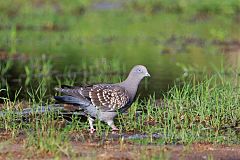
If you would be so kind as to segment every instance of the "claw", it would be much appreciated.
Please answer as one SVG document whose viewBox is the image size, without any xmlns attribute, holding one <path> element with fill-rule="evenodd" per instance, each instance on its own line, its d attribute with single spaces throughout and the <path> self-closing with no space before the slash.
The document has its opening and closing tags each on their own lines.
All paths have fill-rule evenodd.
<svg viewBox="0 0 240 160">
<path fill-rule="evenodd" d="M 112 127 L 112 134 L 118 133 L 119 129 L 114 125 Z"/>
<path fill-rule="evenodd" d="M 92 128 L 90 129 L 89 130 L 92 135 L 96 130 L 94 128 Z"/>
<path fill-rule="evenodd" d="M 108 121 L 107 123 L 112 129 L 112 131 L 113 133 L 119 131 L 119 129 L 115 126 L 113 121 Z"/>
<path fill-rule="evenodd" d="M 120 130 L 116 127 L 114 127 L 113 126 L 112 131 L 118 131 Z"/>
<path fill-rule="evenodd" d="M 114 134 L 118 133 L 119 129 L 116 127 L 114 128 L 112 128 L 112 134 Z"/>
</svg>

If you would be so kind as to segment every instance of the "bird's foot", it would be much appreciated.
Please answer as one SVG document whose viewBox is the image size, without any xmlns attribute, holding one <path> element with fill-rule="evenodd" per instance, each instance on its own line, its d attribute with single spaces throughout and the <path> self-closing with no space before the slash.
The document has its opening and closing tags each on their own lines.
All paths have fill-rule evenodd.
<svg viewBox="0 0 240 160">
<path fill-rule="evenodd" d="M 113 134 L 118 133 L 119 129 L 117 127 L 113 127 L 112 130 L 112 132 Z"/>
<path fill-rule="evenodd" d="M 97 129 L 91 128 L 89 130 L 92 135 L 96 130 Z"/>
</svg>

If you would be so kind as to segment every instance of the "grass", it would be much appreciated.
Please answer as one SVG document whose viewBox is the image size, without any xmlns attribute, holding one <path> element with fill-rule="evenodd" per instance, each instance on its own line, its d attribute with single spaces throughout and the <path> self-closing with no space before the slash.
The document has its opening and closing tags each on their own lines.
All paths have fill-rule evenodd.
<svg viewBox="0 0 240 160">
<path fill-rule="evenodd" d="M 236 79 L 230 78 L 226 75 L 219 74 L 206 76 L 199 80 L 196 75 L 189 73 L 188 78 L 183 79 L 171 88 L 164 94 L 162 99 L 156 99 L 154 95 L 150 96 L 145 99 L 137 99 L 132 105 L 127 115 L 120 114 L 116 120 L 116 122 L 120 129 L 120 133 L 128 133 L 129 135 L 140 134 L 146 134 L 149 138 L 131 140 L 119 138 L 119 145 L 121 146 L 125 143 L 131 141 L 142 144 L 190 144 L 200 142 L 219 144 L 240 144 L 239 129 L 239 119 L 240 115 L 239 102 L 240 88 L 234 83 Z M 79 117 L 73 117 L 72 123 L 68 123 L 60 116 L 55 113 L 51 112 L 40 115 L 32 115 L 28 122 L 20 116 L 13 114 L 13 111 L 20 110 L 25 106 L 19 105 L 19 96 L 24 90 L 20 90 L 15 93 L 14 99 L 10 100 L 10 96 L 4 99 L 4 110 L 7 114 L 1 118 L 2 123 L 0 125 L 4 132 L 10 133 L 13 140 L 23 134 L 25 135 L 24 142 L 26 149 L 35 150 L 39 154 L 46 153 L 56 156 L 74 157 L 76 155 L 71 146 L 72 138 L 82 142 L 92 141 L 96 141 L 101 144 L 105 144 L 103 136 L 111 134 L 110 128 L 98 120 L 95 124 L 97 130 L 96 135 L 92 137 L 87 134 L 88 130 L 88 123 L 84 121 L 79 121 Z M 50 97 L 49 89 L 46 85 L 52 82 L 55 78 L 45 75 L 40 79 L 33 79 L 38 82 L 37 89 L 29 84 L 26 86 L 28 95 L 23 99 L 27 99 L 31 107 L 38 106 L 44 103 L 47 105 L 53 103 Z M 110 63 L 99 63 L 96 61 L 92 68 L 82 67 L 86 71 L 90 70 L 92 77 L 97 76 L 95 81 L 110 80 L 102 78 L 106 73 L 119 64 L 113 61 Z M 43 67 L 44 66 L 51 66 L 51 61 L 44 61 L 45 65 L 38 65 L 45 68 L 49 68 L 48 72 L 37 67 L 32 72 L 39 74 L 47 73 L 51 73 L 51 67 Z M 58 80 L 59 85 L 63 82 L 74 84 L 74 81 L 70 81 L 71 77 L 65 76 L 62 80 Z M 100 75 L 94 75 L 98 68 L 104 69 Z M 140 116 L 136 116 L 137 109 L 143 111 Z M 154 134 L 160 135 L 160 138 L 155 138 Z M 117 76 L 116 81 L 123 78 Z M 72 73 L 66 69 L 66 74 Z M 117 72 L 121 71 L 120 66 Z M 5 92 L 9 92 L 8 88 Z"/>
<path fill-rule="evenodd" d="M 87 57 L 95 57 L 101 55 L 105 57 L 112 57 L 112 53 L 119 54 L 130 57 L 139 53 L 143 59 L 148 57 L 145 52 L 154 54 L 155 56 L 170 48 L 178 48 L 182 44 L 175 44 L 178 46 L 165 47 L 165 42 L 173 36 L 181 39 L 190 38 L 202 39 L 209 44 L 213 40 L 225 41 L 231 39 L 238 39 L 239 35 L 238 24 L 234 19 L 238 12 L 239 4 L 237 0 L 226 2 L 222 4 L 212 0 L 210 2 L 206 1 L 201 2 L 193 1 L 174 1 L 176 5 L 187 9 L 182 14 L 174 13 L 162 10 L 161 8 L 175 8 L 173 4 L 165 0 L 149 1 L 138 0 L 129 2 L 123 8 L 118 10 L 102 11 L 91 9 L 91 5 L 97 2 L 89 1 L 84 4 L 78 1 L 67 4 L 64 2 L 52 2 L 43 1 L 39 4 L 35 4 L 36 2 L 14 0 L 16 6 L 9 5 L 10 2 L 1 2 L 2 11 L 1 16 L 3 26 L 0 35 L 1 48 L 9 52 L 14 53 L 18 52 L 22 53 L 38 55 L 45 53 L 63 56 L 67 54 L 68 61 L 75 62 L 82 57 L 75 53 L 83 54 Z M 209 16 L 204 20 L 199 20 L 195 16 L 196 13 L 190 10 L 197 12 L 204 12 Z M 159 11 L 153 14 L 148 14 L 149 10 L 154 10 L 155 6 L 161 5 Z M 86 11 L 79 15 L 75 12 L 78 8 L 84 7 Z M 174 50 L 170 53 L 188 52 L 188 49 L 182 51 Z M 136 12 L 137 8 L 143 8 L 143 12 Z M 225 16 L 225 12 L 231 12 Z M 206 46 L 207 50 L 212 47 Z M 205 7 L 207 9 L 197 9 Z M 11 15 L 12 11 L 15 14 Z"/>
<path fill-rule="evenodd" d="M 75 158 L 83 155 L 78 155 L 74 149 L 72 142 L 96 142 L 99 146 L 118 141 L 119 150 L 123 150 L 128 143 L 141 144 L 182 144 L 187 145 L 199 142 L 218 144 L 240 144 L 239 119 L 240 115 L 239 102 L 239 89 L 237 71 L 229 70 L 217 71 L 210 69 L 212 64 L 218 68 L 222 65 L 228 68 L 227 63 L 222 64 L 222 58 L 229 59 L 232 65 L 232 59 L 236 59 L 232 54 L 220 56 L 224 47 L 233 46 L 230 42 L 239 40 L 239 0 L 221 1 L 212 0 L 208 1 L 172 1 L 160 0 L 152 1 L 136 0 L 123 2 L 119 8 L 104 10 L 94 7 L 100 1 L 75 1 L 70 3 L 66 1 L 42 1 L 14 0 L 12 1 L 0 1 L 0 17 L 1 21 L 0 28 L 0 89 L 0 97 L 2 97 L 3 109 L 7 114 L 0 118 L 0 124 L 1 134 L 10 134 L 10 140 L 0 139 L 3 143 L 20 139 L 29 153 L 30 158 L 37 155 L 42 156 Z M 121 133 L 130 135 L 141 134 L 148 135 L 148 138 L 131 140 L 122 138 L 116 139 L 105 139 L 104 135 L 110 135 L 112 130 L 106 125 L 99 121 L 95 123 L 97 130 L 96 135 L 92 136 L 88 134 L 88 123 L 76 116 L 72 117 L 72 122 L 68 123 L 63 117 L 51 112 L 40 115 L 35 114 L 31 115 L 29 120 L 12 113 L 29 106 L 34 107 L 44 104 L 48 105 L 53 104 L 54 87 L 64 84 L 71 85 L 89 84 L 103 82 L 117 82 L 124 79 L 128 70 L 134 64 L 145 64 L 149 69 L 152 76 L 150 80 L 144 80 L 140 88 L 140 95 L 130 109 L 128 115 L 119 115 L 116 121 Z M 169 156 L 160 151 L 151 159 L 167 159 Z M 142 159 L 148 159 L 147 149 L 143 151 Z M 138 110 L 143 111 L 140 116 L 135 115 Z M 108 2 L 118 4 L 118 0 Z M 156 134 L 161 137 L 155 139 Z M 92 159 L 92 153 L 88 155 Z M 201 66 L 206 66 L 203 70 Z"/>
<path fill-rule="evenodd" d="M 235 88 L 231 83 L 223 78 L 222 84 L 219 84 L 217 76 L 213 76 L 204 79 L 200 82 L 193 81 L 184 83 L 182 87 L 175 86 L 165 95 L 163 101 L 163 106 L 156 105 L 155 99 L 151 98 L 147 100 L 141 105 L 137 101 L 133 106 L 133 111 L 135 110 L 135 105 L 146 111 L 138 120 L 130 114 L 135 112 L 130 112 L 129 116 L 126 121 L 122 122 L 126 130 L 130 130 L 142 133 L 146 133 L 150 135 L 154 133 L 160 133 L 164 136 L 158 140 L 151 141 L 151 139 L 145 140 L 146 144 L 151 143 L 165 144 L 172 143 L 183 143 L 185 144 L 197 142 L 207 142 L 225 144 L 238 144 L 239 142 L 239 110 L 239 88 Z"/>
<path fill-rule="evenodd" d="M 171 1 L 163 0 L 153 0 L 148 2 L 143 0 L 134 0 L 127 3 L 127 5 L 135 11 L 145 11 L 146 13 L 153 14 L 160 11 L 169 12 L 179 13 L 190 12 L 196 13 L 199 12 L 204 12 L 212 14 L 225 14 L 227 15 L 232 14 L 236 14 L 239 10 L 240 6 L 238 1 L 234 0 L 227 1 L 217 1 L 213 0 L 207 1 L 208 0 L 198 1 L 200 2 L 192 0 L 186 1 L 179 1 L 175 0 Z"/>
</svg>

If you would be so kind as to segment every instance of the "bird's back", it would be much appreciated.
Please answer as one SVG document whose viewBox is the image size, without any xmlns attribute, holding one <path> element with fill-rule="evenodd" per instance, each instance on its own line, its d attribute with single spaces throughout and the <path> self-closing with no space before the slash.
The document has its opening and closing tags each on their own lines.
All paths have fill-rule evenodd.
<svg viewBox="0 0 240 160">
<path fill-rule="evenodd" d="M 84 103 L 82 104 L 79 103 L 79 105 L 88 104 L 87 102 L 91 103 L 97 109 L 101 111 L 110 111 L 112 112 L 125 107 L 129 102 L 130 98 L 128 93 L 126 89 L 123 87 L 116 84 L 99 84 L 95 85 L 82 87 L 67 87 L 65 86 L 61 88 L 56 88 L 56 90 L 63 93 L 68 96 L 73 96 L 71 97 L 79 99 Z"/>
</svg>

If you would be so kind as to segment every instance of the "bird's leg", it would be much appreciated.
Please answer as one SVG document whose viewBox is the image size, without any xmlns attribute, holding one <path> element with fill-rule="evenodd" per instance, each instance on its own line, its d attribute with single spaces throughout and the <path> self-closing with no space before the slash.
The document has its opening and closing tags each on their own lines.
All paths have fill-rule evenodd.
<svg viewBox="0 0 240 160">
<path fill-rule="evenodd" d="M 119 130 L 115 125 L 113 121 L 108 121 L 107 123 L 112 129 L 112 131 L 119 131 Z"/>
<path fill-rule="evenodd" d="M 94 127 L 93 126 L 94 119 L 90 117 L 88 117 L 89 125 L 90 125 L 90 129 L 89 130 L 92 135 L 95 131 Z"/>
</svg>

